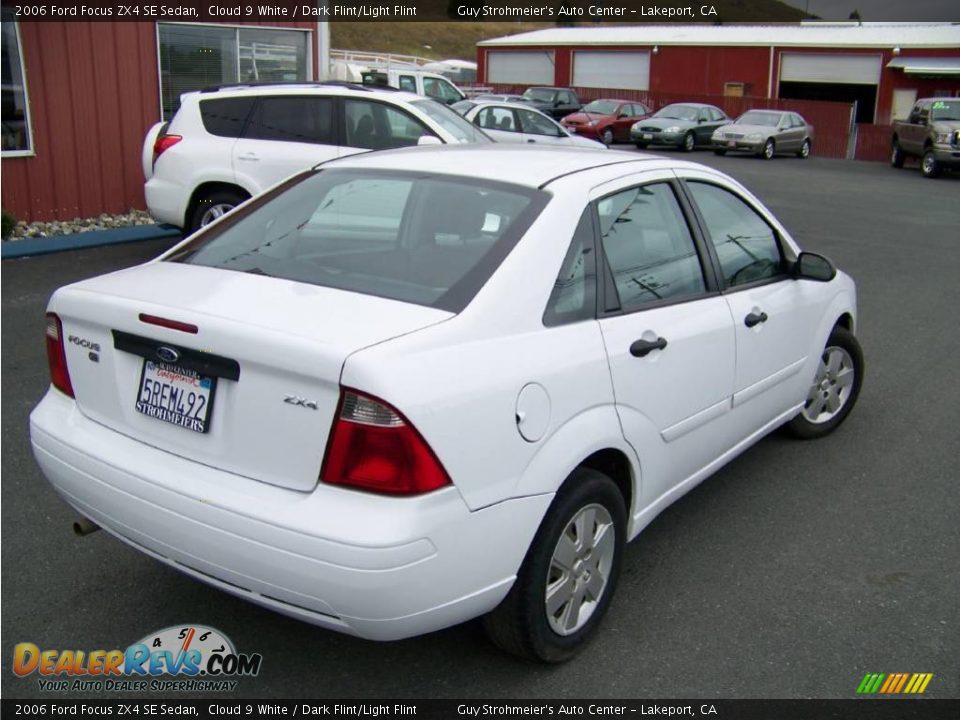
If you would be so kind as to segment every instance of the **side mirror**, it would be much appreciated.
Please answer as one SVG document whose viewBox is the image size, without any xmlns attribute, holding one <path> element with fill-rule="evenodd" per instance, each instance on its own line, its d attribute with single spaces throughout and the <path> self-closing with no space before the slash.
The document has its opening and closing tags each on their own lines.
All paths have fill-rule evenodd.
<svg viewBox="0 0 960 720">
<path fill-rule="evenodd" d="M 420 146 L 436 146 L 444 144 L 441 139 L 435 136 L 431 135 L 422 135 L 418 138 L 417 145 Z"/>
<path fill-rule="evenodd" d="M 800 279 L 806 279 L 824 282 L 829 282 L 837 275 L 837 269 L 829 259 L 821 255 L 810 252 L 801 252 L 794 266 L 794 276 Z"/>
</svg>

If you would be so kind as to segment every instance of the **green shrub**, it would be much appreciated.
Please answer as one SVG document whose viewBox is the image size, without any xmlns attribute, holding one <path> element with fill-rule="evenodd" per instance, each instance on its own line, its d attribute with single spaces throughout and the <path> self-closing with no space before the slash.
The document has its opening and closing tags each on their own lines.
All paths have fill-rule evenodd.
<svg viewBox="0 0 960 720">
<path fill-rule="evenodd" d="M 0 225 L 0 238 L 5 241 L 11 237 L 17 221 L 15 216 L 10 212 L 6 210 L 2 210 L 2 225 Z"/>
</svg>

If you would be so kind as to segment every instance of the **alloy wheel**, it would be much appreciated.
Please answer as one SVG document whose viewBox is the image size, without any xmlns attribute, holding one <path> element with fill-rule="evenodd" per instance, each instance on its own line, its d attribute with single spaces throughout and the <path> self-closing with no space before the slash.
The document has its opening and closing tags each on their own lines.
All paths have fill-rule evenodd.
<svg viewBox="0 0 960 720">
<path fill-rule="evenodd" d="M 808 393 L 802 414 L 810 423 L 819 424 L 828 422 L 838 414 L 850 399 L 855 377 L 855 371 L 852 358 L 846 350 L 837 346 L 830 346 L 825 349 L 812 385 Z"/>
</svg>

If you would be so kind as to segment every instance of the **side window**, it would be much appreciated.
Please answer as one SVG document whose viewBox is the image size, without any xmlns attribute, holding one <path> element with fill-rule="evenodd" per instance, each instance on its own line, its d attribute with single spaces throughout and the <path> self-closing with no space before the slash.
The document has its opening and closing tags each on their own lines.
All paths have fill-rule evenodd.
<svg viewBox="0 0 960 720">
<path fill-rule="evenodd" d="M 596 294 L 596 263 L 593 238 L 593 215 L 589 206 L 581 217 L 556 280 L 543 317 L 544 326 L 553 326 L 595 318 Z"/>
<path fill-rule="evenodd" d="M 780 275 L 783 271 L 783 261 L 775 232 L 747 203 L 733 193 L 712 184 L 690 181 L 688 186 L 699 209 L 720 262 L 725 285 L 729 287 L 737 286 Z"/>
<path fill-rule="evenodd" d="M 376 102 L 349 99 L 345 103 L 346 144 L 351 147 L 378 150 L 416 145 L 422 135 L 432 135 L 431 131 L 418 120 L 404 111 Z"/>
<path fill-rule="evenodd" d="M 702 269 L 693 239 L 672 188 L 666 183 L 658 183 L 629 189 L 603 199 L 597 203 L 603 251 L 613 276 L 622 310 L 628 311 L 663 300 L 688 298 L 706 291 Z"/>
<path fill-rule="evenodd" d="M 519 114 L 523 132 L 531 134 L 557 137 L 561 136 L 559 129 L 553 122 L 544 116 L 538 113 L 520 109 Z"/>
<path fill-rule="evenodd" d="M 515 120 L 513 111 L 505 108 L 495 107 L 488 107 L 479 112 L 475 123 L 481 128 L 511 132 L 519 132 L 519 128 Z"/>
<path fill-rule="evenodd" d="M 414 76 L 404 75 L 400 75 L 399 78 L 398 85 L 400 90 L 415 93 L 417 92 L 416 85 L 416 80 Z"/>
<path fill-rule="evenodd" d="M 332 100 L 328 98 L 285 96 L 265 96 L 260 98 L 255 111 L 244 133 L 244 137 L 254 139 L 308 143 L 333 144 L 332 119 Z"/>
<path fill-rule="evenodd" d="M 462 97 L 449 82 L 439 78 L 423 77 L 424 95 L 444 103 L 450 103 L 458 101 L 462 99 Z"/>
<path fill-rule="evenodd" d="M 213 99 L 200 102 L 200 109 L 203 125 L 207 132 L 220 137 L 239 138 L 255 101 L 255 97 L 240 97 L 236 98 Z"/>
</svg>

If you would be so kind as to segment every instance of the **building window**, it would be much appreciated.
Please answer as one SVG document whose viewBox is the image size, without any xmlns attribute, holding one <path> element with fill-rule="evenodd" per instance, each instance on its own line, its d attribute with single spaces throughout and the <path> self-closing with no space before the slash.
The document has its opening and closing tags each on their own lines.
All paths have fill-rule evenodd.
<svg viewBox="0 0 960 720">
<path fill-rule="evenodd" d="M 2 140 L 0 146 L 3 156 L 33 155 L 27 92 L 19 34 L 12 9 L 4 8 L 2 12 L 2 87 Z"/>
<path fill-rule="evenodd" d="M 160 59 L 160 81 L 163 119 L 169 119 L 178 110 L 180 94 L 212 86 L 234 83 L 261 82 L 303 81 L 309 80 L 308 31 L 261 28 L 238 28 L 215 26 L 158 23 L 158 39 Z"/>
</svg>

